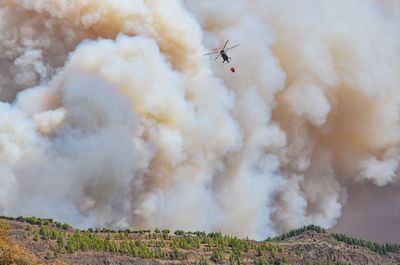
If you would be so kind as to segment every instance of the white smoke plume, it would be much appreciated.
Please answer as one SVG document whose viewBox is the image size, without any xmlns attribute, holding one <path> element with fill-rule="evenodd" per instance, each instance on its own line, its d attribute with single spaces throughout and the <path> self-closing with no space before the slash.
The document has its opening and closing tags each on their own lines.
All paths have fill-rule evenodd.
<svg viewBox="0 0 400 265">
<path fill-rule="evenodd" d="M 398 185 L 400 156 L 400 91 L 400 6 L 396 1 L 384 0 L 324 1 L 256 0 L 252 1 L 198 0 L 122 0 L 112 1 L 90 0 L 0 0 L 0 213 L 6 215 L 35 215 L 52 217 L 79 227 L 99 226 L 148 228 L 163 227 L 174 229 L 217 231 L 260 239 L 293 228 L 311 223 L 331 228 L 340 220 L 344 205 L 351 210 L 351 197 L 357 186 L 374 185 L 379 189 Z M 225 65 L 202 55 L 227 40 L 240 47 L 229 51 L 233 65 Z M 231 66 L 236 67 L 236 74 L 229 71 Z"/>
</svg>

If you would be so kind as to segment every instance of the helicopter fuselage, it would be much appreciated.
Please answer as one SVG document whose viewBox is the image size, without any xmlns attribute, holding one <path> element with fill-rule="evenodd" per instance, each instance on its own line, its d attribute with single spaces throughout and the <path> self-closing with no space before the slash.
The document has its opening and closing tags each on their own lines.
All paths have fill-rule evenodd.
<svg viewBox="0 0 400 265">
<path fill-rule="evenodd" d="M 222 50 L 221 49 L 220 54 L 223 59 L 223 63 L 226 62 L 230 63 L 229 62 L 229 59 L 231 58 L 229 58 L 224 50 Z"/>
</svg>

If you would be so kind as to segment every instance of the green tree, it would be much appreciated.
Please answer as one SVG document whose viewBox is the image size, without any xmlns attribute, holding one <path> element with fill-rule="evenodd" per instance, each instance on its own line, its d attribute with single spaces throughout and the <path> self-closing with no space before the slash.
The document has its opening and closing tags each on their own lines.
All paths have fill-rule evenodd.
<svg viewBox="0 0 400 265">
<path fill-rule="evenodd" d="M 217 263 L 218 263 L 222 264 L 224 261 L 224 254 L 220 249 L 216 249 L 212 252 L 211 259 L 211 260 Z"/>
</svg>

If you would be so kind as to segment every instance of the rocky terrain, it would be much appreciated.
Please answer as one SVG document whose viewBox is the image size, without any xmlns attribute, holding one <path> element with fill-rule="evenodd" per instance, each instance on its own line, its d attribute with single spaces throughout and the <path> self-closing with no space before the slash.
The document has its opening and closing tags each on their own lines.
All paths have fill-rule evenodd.
<svg viewBox="0 0 400 265">
<path fill-rule="evenodd" d="M 0 222 L 0 265 L 17 264 L 51 264 L 55 265 L 76 264 L 101 264 L 106 265 L 139 264 L 267 264 L 330 264 L 334 265 L 355 264 L 400 264 L 400 246 L 396 244 L 381 244 L 352 238 L 338 234 L 332 234 L 317 226 L 309 226 L 294 230 L 277 237 L 260 242 L 223 235 L 219 233 L 192 232 L 161 230 L 133 230 L 129 229 L 116 231 L 105 229 L 91 229 L 83 231 L 77 230 L 66 224 L 56 222 L 51 219 L 42 219 L 34 217 L 21 217 L 17 218 L 1 217 Z"/>
</svg>

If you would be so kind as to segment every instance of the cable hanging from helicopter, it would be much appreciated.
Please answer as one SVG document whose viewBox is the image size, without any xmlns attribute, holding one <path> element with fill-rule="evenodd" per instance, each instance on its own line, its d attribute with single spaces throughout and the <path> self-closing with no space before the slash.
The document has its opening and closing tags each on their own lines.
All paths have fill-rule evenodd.
<svg viewBox="0 0 400 265">
<path fill-rule="evenodd" d="M 215 51 L 205 54 L 203 55 L 205 56 L 219 53 L 218 54 L 215 58 L 214 60 L 216 60 L 221 56 L 223 60 L 223 63 L 228 62 L 226 63 L 230 63 L 231 57 L 228 57 L 227 53 L 225 52 L 236 47 L 240 45 L 235 45 L 228 48 L 226 48 L 227 45 L 229 41 L 228 39 L 225 43 L 225 44 L 222 49 L 219 49 Z M 235 73 L 235 69 L 236 68 L 232 67 L 230 68 L 231 72 Z"/>
</svg>

